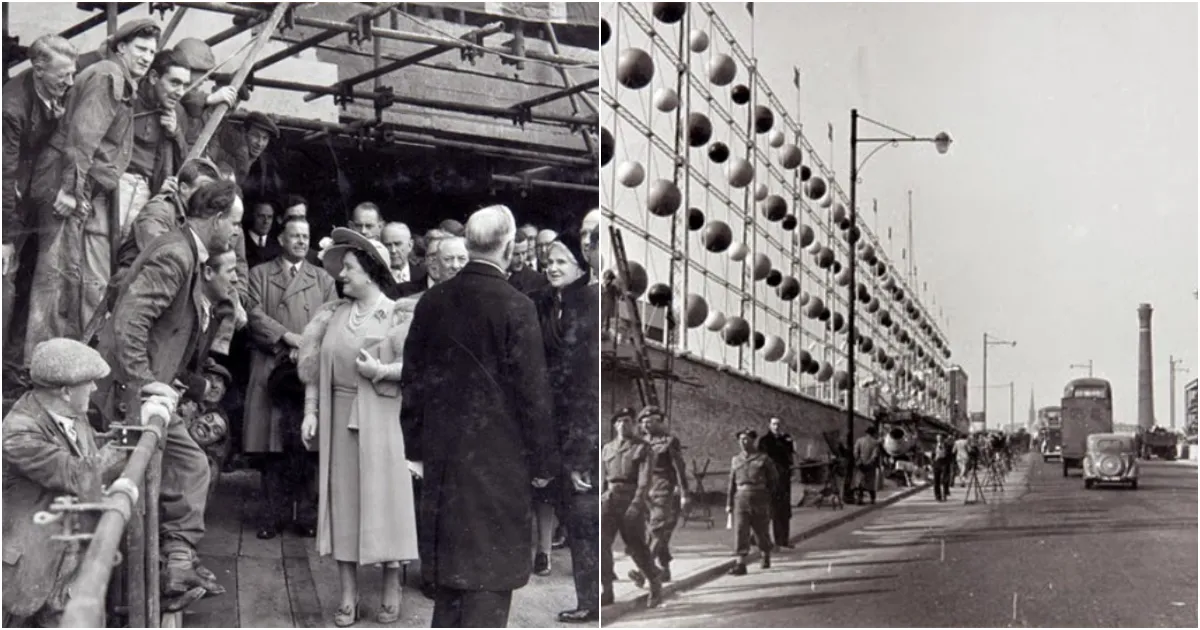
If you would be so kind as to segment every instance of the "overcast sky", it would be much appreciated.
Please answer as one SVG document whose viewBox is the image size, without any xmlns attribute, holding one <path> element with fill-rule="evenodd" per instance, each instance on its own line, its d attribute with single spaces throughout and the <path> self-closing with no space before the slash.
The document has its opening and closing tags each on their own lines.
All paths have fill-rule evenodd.
<svg viewBox="0 0 1200 630">
<path fill-rule="evenodd" d="M 1136 422 L 1137 308 L 1142 301 L 1153 304 L 1156 416 L 1168 424 L 1168 355 L 1181 356 L 1191 372 L 1180 376 L 1177 388 L 1182 423 L 1182 389 L 1197 373 L 1197 75 L 1197 10 L 1195 5 L 1106 4 L 811 4 L 757 3 L 754 45 L 765 80 L 795 114 L 792 67 L 801 69 L 800 116 L 807 134 L 846 187 L 850 108 L 919 136 L 947 130 L 955 140 L 949 154 L 940 157 L 929 144 L 884 149 L 865 167 L 858 197 L 864 220 L 874 227 L 871 199 L 879 199 L 878 234 L 893 226 L 892 260 L 900 264 L 905 237 L 906 190 L 913 189 L 915 248 L 920 280 L 930 288 L 924 303 L 941 306 L 954 357 L 971 375 L 971 409 L 981 408 L 982 333 L 1018 341 L 1017 347 L 990 350 L 989 383 L 1016 382 L 1016 420 L 1024 421 L 1033 387 L 1038 407 L 1057 403 L 1064 382 L 1087 372 L 1068 366 L 1094 360 L 1096 375 L 1113 381 L 1117 422 Z M 719 14 L 748 51 L 751 46 L 751 19 L 741 2 L 716 5 Z M 989 404 L 994 426 L 1009 419 L 1009 391 L 992 388 Z M 825 132 L 832 121 L 835 143 L 832 153 Z M 862 136 L 886 134 L 863 126 Z"/>
</svg>

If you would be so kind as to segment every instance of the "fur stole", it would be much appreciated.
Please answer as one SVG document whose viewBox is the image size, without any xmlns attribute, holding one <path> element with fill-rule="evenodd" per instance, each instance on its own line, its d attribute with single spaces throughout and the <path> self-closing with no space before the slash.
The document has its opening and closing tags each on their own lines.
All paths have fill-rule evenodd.
<svg viewBox="0 0 1200 630">
<path fill-rule="evenodd" d="M 300 380 L 307 385 L 316 384 L 320 375 L 319 359 L 321 346 L 334 313 L 340 308 L 351 304 L 350 300 L 342 298 L 324 304 L 306 326 L 302 334 L 297 363 L 297 372 Z M 391 343 L 393 351 L 397 357 L 402 357 L 404 343 L 417 301 L 411 298 L 401 298 L 391 304 L 391 322 L 386 334 Z M 386 303 L 376 312 L 376 317 L 386 317 L 388 307 Z"/>
</svg>

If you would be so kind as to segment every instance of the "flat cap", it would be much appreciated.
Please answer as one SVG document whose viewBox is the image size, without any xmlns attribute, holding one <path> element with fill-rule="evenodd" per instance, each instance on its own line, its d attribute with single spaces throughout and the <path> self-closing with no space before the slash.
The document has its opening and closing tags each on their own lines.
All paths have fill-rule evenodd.
<svg viewBox="0 0 1200 630">
<path fill-rule="evenodd" d="M 244 126 L 246 130 L 257 128 L 264 130 L 273 138 L 279 138 L 279 130 L 276 124 L 267 116 L 260 112 L 250 112 L 244 120 Z"/>
<path fill-rule="evenodd" d="M 140 31 L 147 29 L 153 29 L 156 41 L 161 34 L 161 27 L 155 20 L 147 18 L 143 18 L 127 22 L 118 27 L 116 31 L 108 39 L 108 43 L 110 50 L 115 50 L 117 45 L 121 43 L 129 40 Z"/>
<path fill-rule="evenodd" d="M 174 50 L 177 54 L 193 71 L 206 72 L 215 68 L 215 59 L 212 49 L 202 40 L 195 38 L 184 38 L 175 45 Z"/>
<path fill-rule="evenodd" d="M 208 362 L 203 369 L 204 374 L 213 374 L 222 377 L 225 381 L 227 385 L 232 383 L 232 375 L 226 368 L 214 362 Z"/>
<path fill-rule="evenodd" d="M 110 368 L 98 351 L 80 342 L 66 338 L 54 338 L 40 343 L 34 348 L 30 360 L 30 377 L 35 386 L 48 387 L 72 386 L 105 378 L 110 372 Z"/>
<path fill-rule="evenodd" d="M 758 436 L 756 431 L 752 429 L 743 429 L 737 432 L 736 437 L 740 439 L 740 438 L 744 436 L 748 436 L 752 439 L 756 439 Z"/>
<path fill-rule="evenodd" d="M 653 405 L 648 405 L 641 410 L 637 415 L 636 420 L 639 422 L 650 417 L 658 417 L 662 418 L 664 415 L 660 407 Z"/>
</svg>

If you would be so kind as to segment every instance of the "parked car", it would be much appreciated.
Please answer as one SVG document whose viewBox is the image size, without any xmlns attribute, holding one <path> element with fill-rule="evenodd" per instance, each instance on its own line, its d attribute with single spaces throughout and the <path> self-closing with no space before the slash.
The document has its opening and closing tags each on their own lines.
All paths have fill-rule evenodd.
<svg viewBox="0 0 1200 630">
<path fill-rule="evenodd" d="M 1087 436 L 1086 445 L 1086 452 L 1083 459 L 1083 474 L 1085 488 L 1090 489 L 1096 484 L 1105 483 L 1127 484 L 1136 491 L 1138 484 L 1138 459 L 1133 435 L 1113 433 L 1096 433 Z"/>
</svg>

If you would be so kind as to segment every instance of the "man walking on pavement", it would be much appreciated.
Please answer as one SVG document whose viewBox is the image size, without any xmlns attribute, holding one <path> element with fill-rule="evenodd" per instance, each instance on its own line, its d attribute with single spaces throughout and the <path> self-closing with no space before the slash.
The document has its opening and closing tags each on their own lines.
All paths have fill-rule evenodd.
<svg viewBox="0 0 1200 630">
<path fill-rule="evenodd" d="M 938 434 L 933 457 L 933 481 L 936 501 L 945 501 L 949 496 L 953 471 L 954 455 L 952 447 L 944 434 Z"/>
<path fill-rule="evenodd" d="M 772 547 L 769 530 L 771 498 L 779 481 L 775 464 L 756 449 L 757 435 L 755 430 L 745 429 L 736 433 L 742 452 L 732 458 L 726 512 L 732 515 L 735 534 L 735 553 L 738 560 L 729 573 L 733 575 L 745 575 L 747 571 L 745 561 L 750 549 L 751 534 L 762 553 L 761 568 L 770 569 L 770 552 Z"/>
<path fill-rule="evenodd" d="M 626 551 L 650 585 L 647 607 L 655 607 L 660 603 L 662 582 L 646 541 L 646 508 L 651 480 L 651 459 L 648 445 L 636 436 L 633 410 L 623 407 L 611 420 L 618 436 L 602 448 L 603 484 L 601 498 L 601 510 L 602 606 L 612 604 L 614 599 L 612 588 L 614 573 L 613 544 L 619 532 L 625 544 Z"/>
<path fill-rule="evenodd" d="M 877 438 L 878 430 L 873 426 L 866 429 L 866 434 L 855 442 L 853 453 L 856 469 L 857 483 L 855 487 L 855 499 L 858 504 L 863 504 L 862 497 L 864 491 L 869 493 L 871 504 L 875 504 L 876 499 L 877 475 L 877 470 L 879 463 L 880 443 Z"/>
<path fill-rule="evenodd" d="M 792 547 L 789 543 L 789 528 L 792 511 L 791 506 L 791 471 L 794 464 L 795 448 L 792 437 L 783 430 L 780 418 L 772 417 L 769 422 L 769 432 L 758 441 L 758 449 L 776 465 L 779 481 L 771 498 L 771 517 L 775 546 L 788 549 Z"/>
<path fill-rule="evenodd" d="M 667 432 L 662 411 L 658 406 L 650 405 L 641 410 L 637 417 L 650 450 L 651 466 L 651 477 L 649 493 L 649 547 L 652 558 L 658 562 L 662 582 L 669 582 L 671 578 L 669 565 L 672 558 L 669 548 L 671 537 L 677 525 L 682 510 L 686 508 L 688 497 L 685 463 L 682 454 L 682 447 L 678 439 Z M 639 570 L 630 570 L 629 576 L 640 588 L 646 578 Z"/>
</svg>

